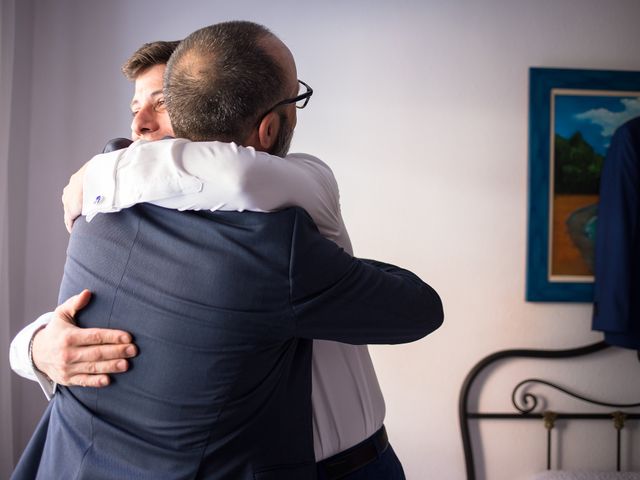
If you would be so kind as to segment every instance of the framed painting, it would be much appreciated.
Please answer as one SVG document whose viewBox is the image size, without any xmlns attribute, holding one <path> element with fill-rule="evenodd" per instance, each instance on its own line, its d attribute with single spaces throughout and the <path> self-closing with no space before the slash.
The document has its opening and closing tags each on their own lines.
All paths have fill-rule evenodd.
<svg viewBox="0 0 640 480">
<path fill-rule="evenodd" d="M 526 300 L 531 301 L 568 302 L 591 302 L 593 298 L 593 259 L 597 220 L 597 209 L 600 174 L 610 140 L 617 127 L 634 117 L 640 116 L 640 72 L 543 68 L 530 68 L 529 125 L 529 202 Z"/>
</svg>

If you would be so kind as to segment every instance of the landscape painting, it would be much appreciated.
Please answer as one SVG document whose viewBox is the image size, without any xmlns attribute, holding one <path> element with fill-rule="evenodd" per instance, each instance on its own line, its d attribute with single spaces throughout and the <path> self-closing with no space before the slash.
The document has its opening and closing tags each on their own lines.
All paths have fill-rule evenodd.
<svg viewBox="0 0 640 480">
<path fill-rule="evenodd" d="M 628 71 L 586 70 L 550 68 L 530 68 L 529 115 L 529 203 L 526 299 L 531 301 L 591 302 L 593 298 L 593 275 L 594 245 L 597 227 L 597 210 L 600 176 L 612 135 L 621 124 L 640 115 L 640 72 Z"/>
</svg>

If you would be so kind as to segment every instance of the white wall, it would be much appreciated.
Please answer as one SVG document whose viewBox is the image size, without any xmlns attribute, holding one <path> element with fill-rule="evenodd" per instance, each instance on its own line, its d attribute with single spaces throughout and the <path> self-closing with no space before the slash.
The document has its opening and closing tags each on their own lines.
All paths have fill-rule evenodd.
<svg viewBox="0 0 640 480">
<path fill-rule="evenodd" d="M 33 49 L 33 2 L 29 0 L 2 0 L 1 15 L 1 83 L 0 160 L 2 166 L 0 218 L 2 234 L 0 238 L 0 323 L 0 349 L 4 354 L 0 355 L 1 412 L 3 433 L 0 442 L 0 476 L 8 478 L 14 456 L 20 453 L 24 444 L 21 440 L 32 427 L 32 422 L 23 422 L 23 418 L 35 419 L 44 402 L 39 395 L 23 395 L 23 388 L 32 388 L 10 373 L 8 349 L 10 340 L 23 323 L 25 270 L 24 265 L 26 256 L 25 241 L 27 235 L 25 211 L 28 202 L 27 187 L 27 169 L 29 162 L 29 138 L 31 93 L 31 53 Z"/>
<path fill-rule="evenodd" d="M 11 126 L 11 108 L 10 103 L 13 79 L 14 40 L 15 36 L 14 22 L 15 14 L 14 0 L 3 0 L 0 4 L 0 351 L 7 351 L 11 337 L 9 298 L 9 221 L 8 188 L 9 142 Z M 9 477 L 13 455 L 13 427 L 12 380 L 10 371 L 7 367 L 7 360 L 6 356 L 0 356 L 0 419 L 0 424 L 4 426 L 0 433 L 0 443 L 3 447 L 0 451 L 0 477 Z"/>
<path fill-rule="evenodd" d="M 143 41 L 179 39 L 200 26 L 231 19 L 250 19 L 267 25 L 289 45 L 297 59 L 299 76 L 316 90 L 308 108 L 300 113 L 293 149 L 313 153 L 331 164 L 341 187 L 343 211 L 357 255 L 385 260 L 411 268 L 439 291 L 445 303 L 446 323 L 440 331 L 418 343 L 401 347 L 376 347 L 371 349 L 388 405 L 387 423 L 392 443 L 405 464 L 408 478 L 464 479 L 464 468 L 456 414 L 458 390 L 467 370 L 482 357 L 498 349 L 518 347 L 562 348 L 590 343 L 600 337 L 590 332 L 590 305 L 534 304 L 524 302 L 527 204 L 527 129 L 528 67 L 533 66 L 640 70 L 639 41 L 640 3 L 634 0 L 496 0 L 439 2 L 434 0 L 324 2 L 239 0 L 234 2 L 146 0 L 100 2 L 96 0 L 35 0 L 33 82 L 30 101 L 29 156 L 13 160 L 28 163 L 28 181 L 14 187 L 29 198 L 18 210 L 25 223 L 23 268 L 12 278 L 24 284 L 24 299 L 19 312 L 26 321 L 55 305 L 67 238 L 58 199 L 68 176 L 109 138 L 128 134 L 130 85 L 120 75 L 119 66 Z M 502 432 L 482 429 L 488 452 L 499 450 L 487 463 L 487 479 L 518 479 L 543 466 L 542 459 L 526 452 L 539 449 L 536 435 L 517 440 L 523 452 L 501 456 Z M 17 423 L 22 426 L 15 443 L 23 446 L 43 405 L 37 386 L 24 384 Z M 584 370 L 577 376 L 589 381 L 591 370 Z M 635 468 L 640 468 L 636 443 Z"/>
</svg>

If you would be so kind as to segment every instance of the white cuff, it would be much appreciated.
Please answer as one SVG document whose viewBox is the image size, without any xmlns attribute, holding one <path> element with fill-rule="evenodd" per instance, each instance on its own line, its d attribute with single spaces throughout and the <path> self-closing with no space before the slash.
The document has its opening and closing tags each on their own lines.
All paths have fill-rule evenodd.
<svg viewBox="0 0 640 480">
<path fill-rule="evenodd" d="M 203 189 L 203 183 L 198 178 L 185 172 L 177 158 L 181 156 L 180 151 L 188 142 L 184 140 L 168 139 L 154 142 L 137 141 L 125 149 L 95 156 L 88 162 L 83 182 L 83 213 L 89 222 L 98 213 L 109 213 L 116 212 L 142 202 L 158 203 L 169 198 L 197 193 Z"/>
<path fill-rule="evenodd" d="M 29 349 L 30 343 L 35 333 L 48 324 L 52 315 L 52 311 L 42 315 L 33 322 L 22 329 L 16 336 L 11 343 L 10 348 L 10 364 L 13 371 L 24 378 L 38 382 L 48 400 L 52 398 L 56 390 L 57 384 L 53 382 L 44 374 L 36 370 L 29 356 Z"/>
<path fill-rule="evenodd" d="M 96 155 L 88 162 L 83 179 L 83 199 L 82 214 L 86 216 L 88 222 L 98 213 L 116 212 L 120 210 L 115 207 L 116 169 L 123 150 L 118 150 L 105 154 Z"/>
</svg>

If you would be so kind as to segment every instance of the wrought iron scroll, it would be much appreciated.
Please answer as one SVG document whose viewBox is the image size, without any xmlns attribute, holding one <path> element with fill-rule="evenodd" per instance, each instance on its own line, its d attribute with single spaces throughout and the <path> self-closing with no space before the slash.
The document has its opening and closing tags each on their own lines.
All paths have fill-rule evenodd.
<svg viewBox="0 0 640 480">
<path fill-rule="evenodd" d="M 469 420 L 494 419 L 543 419 L 547 430 L 547 468 L 550 468 L 551 458 L 551 431 L 556 420 L 563 419 L 612 419 L 611 413 L 574 413 L 534 412 L 538 402 L 537 397 L 531 393 L 525 392 L 522 397 L 523 406 L 516 403 L 516 394 L 519 388 L 530 382 L 545 384 L 580 400 L 599 405 L 620 408 L 640 407 L 640 403 L 624 404 L 618 404 L 596 400 L 577 394 L 545 380 L 537 379 L 528 379 L 521 382 L 515 387 L 512 393 L 512 401 L 519 413 L 489 412 L 470 412 L 468 404 L 470 391 L 479 375 L 491 365 L 503 359 L 514 358 L 556 359 L 577 357 L 587 355 L 607 349 L 610 346 L 603 341 L 582 347 L 563 350 L 537 350 L 517 349 L 500 351 L 486 357 L 476 364 L 467 375 L 462 386 L 459 399 L 459 417 L 465 460 L 465 464 L 468 480 L 475 480 L 476 476 L 474 459 L 470 436 Z M 618 471 L 620 468 L 620 431 L 624 424 L 624 417 L 616 419 L 617 412 L 612 416 L 615 420 L 618 440 L 617 459 Z M 640 419 L 640 414 L 627 414 L 626 418 Z"/>
<path fill-rule="evenodd" d="M 521 396 L 523 405 L 519 404 L 517 400 L 517 394 L 518 390 L 528 384 L 539 384 L 544 385 L 561 392 L 571 397 L 591 404 L 615 408 L 631 408 L 640 407 L 640 402 L 636 403 L 612 403 L 587 397 L 576 393 L 568 389 L 551 382 L 542 379 L 534 378 L 523 380 L 516 385 L 512 393 L 512 403 L 517 410 L 522 413 L 532 413 L 537 406 L 538 402 L 537 396 L 531 393 L 525 393 Z M 533 403 L 530 407 L 526 406 L 530 401 Z"/>
</svg>

